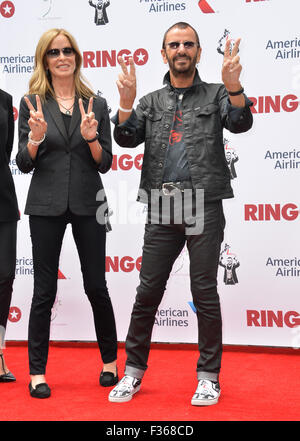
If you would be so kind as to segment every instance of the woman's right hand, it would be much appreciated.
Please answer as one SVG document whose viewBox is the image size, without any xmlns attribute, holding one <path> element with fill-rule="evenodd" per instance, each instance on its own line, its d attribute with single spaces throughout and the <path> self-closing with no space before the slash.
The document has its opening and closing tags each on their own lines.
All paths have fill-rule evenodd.
<svg viewBox="0 0 300 441">
<path fill-rule="evenodd" d="M 24 98 L 30 112 L 30 117 L 28 121 L 28 124 L 30 128 L 31 132 L 31 136 L 30 136 L 32 140 L 37 142 L 44 138 L 45 133 L 46 135 L 47 127 L 47 123 L 44 119 L 40 97 L 36 94 L 36 99 L 37 111 L 34 107 L 26 95 Z"/>
</svg>

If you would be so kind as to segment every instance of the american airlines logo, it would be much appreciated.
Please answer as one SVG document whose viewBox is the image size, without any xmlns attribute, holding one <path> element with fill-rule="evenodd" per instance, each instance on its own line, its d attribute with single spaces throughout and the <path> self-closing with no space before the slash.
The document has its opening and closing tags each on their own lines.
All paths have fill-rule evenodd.
<svg viewBox="0 0 300 441">
<path fill-rule="evenodd" d="M 214 8 L 214 3 L 215 5 L 216 0 L 196 0 L 198 1 L 198 5 L 201 11 L 206 14 L 212 13 L 216 13 L 217 12 Z M 245 3 L 255 3 L 269 1 L 267 0 L 244 0 Z"/>
<path fill-rule="evenodd" d="M 203 13 L 215 13 L 215 12 L 210 5 L 207 0 L 201 0 L 197 2 L 200 9 Z M 210 3 L 210 0 L 209 1 Z"/>
</svg>

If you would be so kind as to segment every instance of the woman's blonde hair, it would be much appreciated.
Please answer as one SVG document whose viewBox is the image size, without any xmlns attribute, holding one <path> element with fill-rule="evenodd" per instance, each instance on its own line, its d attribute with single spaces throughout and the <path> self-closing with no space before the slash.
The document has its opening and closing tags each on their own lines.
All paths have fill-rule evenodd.
<svg viewBox="0 0 300 441">
<path fill-rule="evenodd" d="M 28 94 L 38 94 L 43 101 L 46 99 L 47 94 L 55 95 L 51 79 L 51 75 L 46 66 L 46 60 L 47 52 L 54 38 L 55 38 L 59 35 L 64 35 L 69 41 L 75 53 L 76 68 L 74 74 L 75 88 L 75 92 L 78 97 L 89 98 L 95 95 L 90 87 L 88 86 L 86 81 L 81 73 L 82 57 L 77 44 L 73 36 L 69 32 L 64 29 L 59 29 L 55 28 L 47 31 L 42 35 L 37 45 L 35 55 L 34 72 L 29 82 L 29 89 Z"/>
</svg>

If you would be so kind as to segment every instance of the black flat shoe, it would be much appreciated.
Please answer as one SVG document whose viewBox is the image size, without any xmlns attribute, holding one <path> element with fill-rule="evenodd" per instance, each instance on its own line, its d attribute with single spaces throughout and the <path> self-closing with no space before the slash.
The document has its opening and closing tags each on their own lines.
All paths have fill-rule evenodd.
<svg viewBox="0 0 300 441">
<path fill-rule="evenodd" d="M 118 383 L 119 379 L 118 378 L 118 374 L 116 374 L 116 376 L 111 372 L 104 372 L 102 371 L 100 375 L 100 377 L 99 381 L 100 385 L 104 387 L 108 387 L 113 386 Z"/>
<path fill-rule="evenodd" d="M 0 377 L 0 382 L 12 382 L 17 380 L 11 372 L 6 372 L 8 373 L 1 374 Z M 5 373 L 5 368 L 3 354 L 0 354 L 2 364 L 2 368 Z"/>
<path fill-rule="evenodd" d="M 12 382 L 16 381 L 16 379 L 12 373 L 10 372 L 0 375 L 0 382 Z"/>
<path fill-rule="evenodd" d="M 50 397 L 51 393 L 51 389 L 49 387 L 47 383 L 42 383 L 38 384 L 35 388 L 33 388 L 31 382 L 29 384 L 29 388 L 30 394 L 32 397 L 39 398 L 46 398 Z"/>
</svg>

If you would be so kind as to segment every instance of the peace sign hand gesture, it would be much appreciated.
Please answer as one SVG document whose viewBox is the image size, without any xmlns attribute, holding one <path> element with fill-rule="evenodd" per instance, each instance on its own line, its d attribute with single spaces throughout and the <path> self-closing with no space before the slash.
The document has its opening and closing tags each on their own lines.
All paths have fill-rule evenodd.
<svg viewBox="0 0 300 441">
<path fill-rule="evenodd" d="M 129 72 L 124 60 L 122 56 L 118 57 L 118 61 L 122 69 L 122 73 L 119 74 L 117 82 L 117 86 L 119 91 L 120 97 L 120 106 L 126 109 L 132 109 L 133 105 L 136 95 L 136 78 L 135 67 L 134 62 L 132 57 L 129 58 Z"/>
<path fill-rule="evenodd" d="M 82 137 L 86 140 L 94 139 L 97 135 L 97 132 L 98 122 L 95 118 L 95 113 L 92 111 L 93 107 L 93 97 L 91 97 L 89 101 L 87 114 L 85 111 L 83 104 L 82 99 L 79 99 L 79 107 L 81 114 L 81 123 L 80 128 Z"/>
<path fill-rule="evenodd" d="M 223 63 L 222 70 L 222 80 L 227 90 L 232 91 L 237 91 L 241 88 L 240 79 L 240 75 L 242 68 L 240 61 L 240 57 L 237 55 L 241 39 L 239 37 L 235 43 L 231 52 L 230 49 L 231 41 L 229 38 L 226 42 L 225 46 Z"/>
<path fill-rule="evenodd" d="M 47 123 L 44 118 L 40 97 L 36 94 L 36 99 L 37 111 L 33 106 L 28 97 L 25 96 L 24 98 L 30 112 L 30 117 L 28 121 L 29 126 L 31 131 L 31 139 L 36 142 L 37 142 L 44 138 L 47 130 Z"/>
</svg>

